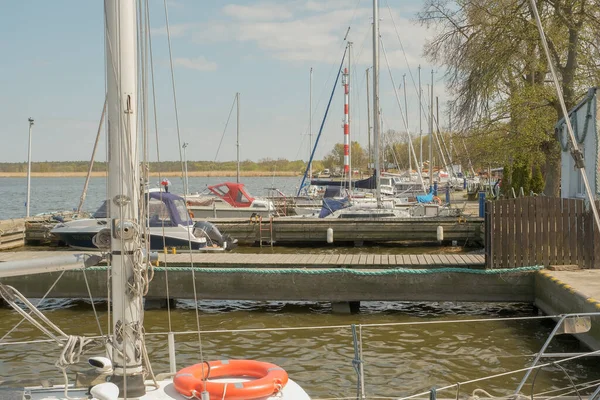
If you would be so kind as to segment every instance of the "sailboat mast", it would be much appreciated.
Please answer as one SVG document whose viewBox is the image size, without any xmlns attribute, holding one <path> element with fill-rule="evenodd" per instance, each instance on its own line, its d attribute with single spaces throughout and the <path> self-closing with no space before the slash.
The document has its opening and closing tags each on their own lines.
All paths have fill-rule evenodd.
<svg viewBox="0 0 600 400">
<path fill-rule="evenodd" d="M 312 180 L 312 163 L 310 158 L 312 150 L 312 137 L 313 133 L 312 128 L 312 87 L 313 73 L 313 69 L 311 66 L 310 70 L 309 87 L 309 181 Z"/>
<path fill-rule="evenodd" d="M 431 73 L 430 104 L 430 122 L 429 145 L 429 179 L 430 187 L 433 187 L 433 166 L 434 168 L 433 161 L 433 131 L 434 127 L 433 118 L 433 103 L 434 99 L 433 94 L 434 93 L 433 86 L 433 75 L 434 71 L 432 69 Z"/>
<path fill-rule="evenodd" d="M 30 191 L 31 185 L 31 155 L 32 133 L 32 127 L 34 124 L 34 119 L 30 117 L 28 120 L 29 124 L 29 130 L 28 153 L 28 159 L 27 182 L 27 186 L 26 209 L 26 218 L 30 218 L 30 195 L 31 189 Z"/>
<path fill-rule="evenodd" d="M 344 69 L 342 77 L 342 84 L 344 88 L 344 115 L 343 126 L 344 142 L 343 147 L 344 151 L 344 155 L 343 159 L 344 163 L 343 169 L 344 175 L 344 179 L 348 179 L 349 184 L 349 188 L 351 189 L 350 180 L 351 179 L 350 172 L 350 161 L 349 150 L 350 146 L 349 133 L 349 77 L 350 57 L 349 53 L 348 63 L 348 67 Z M 349 42 L 347 46 L 349 52 L 352 45 Z"/>
<path fill-rule="evenodd" d="M 374 143 L 375 155 L 374 159 L 375 165 L 374 177 L 376 186 L 376 190 L 377 208 L 381 208 L 381 193 L 379 181 L 380 175 L 380 121 L 379 117 L 380 113 L 379 98 L 379 29 L 378 0 L 373 0 L 373 71 L 373 88 L 374 138 Z"/>
<path fill-rule="evenodd" d="M 140 193 L 137 126 L 137 58 L 136 9 L 135 0 L 105 0 L 106 40 L 106 56 L 108 151 L 108 190 L 111 237 L 110 251 L 113 315 L 112 357 L 114 368 L 114 375 L 110 381 L 120 387 L 120 396 L 132 398 L 144 395 L 145 390 L 142 372 L 142 288 L 131 284 L 139 281 L 142 273 L 141 260 L 137 253 L 141 247 L 139 231 L 143 229 L 140 219 L 138 208 Z"/>
<path fill-rule="evenodd" d="M 239 141 L 240 133 L 240 94 L 238 91 L 236 94 L 237 116 L 237 139 L 236 143 L 237 151 L 237 168 L 236 173 L 237 183 L 240 183 L 240 145 Z"/>
<path fill-rule="evenodd" d="M 407 103 L 406 84 L 406 74 L 403 74 L 404 101 L 405 108 L 406 124 L 408 130 L 409 122 Z M 412 142 L 411 144 L 412 139 L 410 134 L 407 129 L 408 136 L 408 140 L 409 142 L 407 147 L 408 149 L 409 171 L 410 172 L 412 172 L 412 161 L 411 154 Z"/>
<path fill-rule="evenodd" d="M 419 99 L 419 132 L 420 152 L 420 156 L 419 161 L 421 170 L 423 167 L 423 150 L 422 127 L 422 98 L 421 75 L 421 67 L 419 64 L 418 69 L 418 79 L 419 91 L 418 95 Z"/>
<path fill-rule="evenodd" d="M 370 96 L 369 91 L 370 93 L 369 86 L 369 67 L 366 70 L 366 76 L 367 108 L 368 142 L 367 168 L 370 168 L 372 156 L 371 145 L 371 127 L 372 129 L 371 121 Z"/>
</svg>

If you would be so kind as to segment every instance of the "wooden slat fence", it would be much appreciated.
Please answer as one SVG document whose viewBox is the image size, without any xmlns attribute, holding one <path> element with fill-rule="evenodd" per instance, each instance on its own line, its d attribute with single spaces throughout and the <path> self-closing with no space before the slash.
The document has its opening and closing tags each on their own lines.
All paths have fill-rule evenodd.
<svg viewBox="0 0 600 400">
<path fill-rule="evenodd" d="M 537 265 L 577 265 L 582 268 L 600 268 L 600 236 L 590 209 L 586 205 L 584 200 L 544 197 L 540 196 L 498 200 L 486 202 L 485 223 L 486 268 L 510 268 Z M 595 204 L 600 207 L 600 200 Z"/>
</svg>

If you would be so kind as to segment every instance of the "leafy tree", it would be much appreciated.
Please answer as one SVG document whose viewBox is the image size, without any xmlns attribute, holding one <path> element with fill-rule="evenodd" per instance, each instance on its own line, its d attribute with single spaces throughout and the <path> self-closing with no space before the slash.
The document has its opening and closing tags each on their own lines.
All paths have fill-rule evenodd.
<svg viewBox="0 0 600 400">
<path fill-rule="evenodd" d="M 452 104 L 454 119 L 464 130 L 476 135 L 490 146 L 488 151 L 505 162 L 511 157 L 529 159 L 544 166 L 547 194 L 558 195 L 560 168 L 560 151 L 553 133 L 553 124 L 563 115 L 552 84 L 548 79 L 549 67 L 540 42 L 529 1 L 511 0 L 429 0 L 418 18 L 424 24 L 438 28 L 438 35 L 425 46 L 425 53 L 433 62 L 446 67 L 447 86 L 455 98 Z M 599 48 L 597 44 L 600 12 L 595 0 L 538 0 L 537 4 L 548 41 L 553 65 L 557 71 L 567 107 L 571 108 L 585 93 L 585 87 L 600 83 L 600 70 L 597 63 Z"/>
<path fill-rule="evenodd" d="M 344 163 L 344 145 L 340 143 L 334 145 L 334 148 L 326 155 L 322 161 L 324 168 L 328 168 L 332 171 L 338 169 L 343 169 Z M 354 140 L 351 144 L 351 155 L 352 169 L 367 169 L 367 152 L 363 150 L 359 143 Z"/>
<path fill-rule="evenodd" d="M 540 168 L 536 166 L 536 167 L 533 168 L 533 172 L 530 185 L 530 190 L 534 192 L 535 193 L 541 193 L 544 189 L 544 180 Z"/>
</svg>

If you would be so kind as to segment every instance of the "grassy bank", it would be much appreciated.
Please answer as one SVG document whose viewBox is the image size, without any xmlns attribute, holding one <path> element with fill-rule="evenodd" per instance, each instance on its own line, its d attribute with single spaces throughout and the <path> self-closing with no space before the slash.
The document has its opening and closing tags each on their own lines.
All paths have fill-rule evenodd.
<svg viewBox="0 0 600 400">
<path fill-rule="evenodd" d="M 295 176 L 300 176 L 300 174 L 293 172 L 279 171 L 281 172 L 259 171 L 241 171 L 239 176 L 246 177 L 269 177 L 276 176 L 280 177 Z M 227 177 L 236 176 L 236 171 L 188 171 L 188 177 Z M 43 173 L 37 172 L 32 172 L 31 177 L 45 177 L 49 178 L 54 177 L 83 177 L 87 176 L 87 172 L 47 172 Z M 0 177 L 9 178 L 22 178 L 27 177 L 27 172 L 0 172 Z M 172 172 L 151 172 L 149 176 L 156 177 L 160 176 L 171 177 L 181 177 L 181 171 L 176 171 Z M 103 172 L 93 172 L 92 177 L 105 177 L 107 173 Z"/>
</svg>

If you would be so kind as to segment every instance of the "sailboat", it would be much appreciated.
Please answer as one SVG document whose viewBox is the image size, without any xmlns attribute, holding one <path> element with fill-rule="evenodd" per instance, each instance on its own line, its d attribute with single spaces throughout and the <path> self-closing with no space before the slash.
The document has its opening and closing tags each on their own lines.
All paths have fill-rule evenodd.
<svg viewBox="0 0 600 400">
<path fill-rule="evenodd" d="M 208 186 L 208 191 L 192 194 L 188 192 L 189 185 L 185 184 L 186 195 L 185 198 L 187 206 L 194 218 L 250 218 L 258 216 L 267 218 L 276 215 L 277 211 L 275 206 L 271 200 L 264 198 L 258 198 L 249 194 L 244 184 L 240 183 L 240 92 L 236 93 L 235 102 L 237 106 L 237 119 L 236 117 L 237 133 L 236 146 L 237 150 L 236 177 L 236 182 L 225 182 L 214 185 Z M 187 181 L 187 167 L 186 169 L 185 183 Z"/>
<path fill-rule="evenodd" d="M 105 258 L 111 267 L 112 333 L 98 342 L 105 345 L 105 353 L 89 359 L 89 364 L 96 369 L 93 378 L 77 385 L 70 384 L 66 371 L 67 367 L 78 360 L 80 355 L 99 343 L 91 339 L 69 336 L 54 325 L 29 302 L 24 303 L 32 307 L 32 314 L 23 314 L 29 320 L 33 313 L 49 324 L 50 328 L 34 323 L 63 347 L 61 357 L 57 365 L 63 372 L 65 384 L 60 386 L 27 388 L 22 398 L 41 400 L 78 398 L 103 400 L 130 399 L 155 400 L 196 398 L 201 399 L 310 399 L 305 391 L 288 377 L 287 372 L 273 363 L 251 360 L 227 360 L 211 361 L 199 359 L 198 363 L 169 374 L 162 380 L 152 374 L 146 350 L 143 323 L 143 297 L 150 279 L 153 258 L 144 239 L 146 234 L 144 191 L 140 184 L 138 161 L 138 111 L 142 106 L 137 97 L 137 37 L 136 16 L 138 8 L 134 0 L 104 0 L 104 14 L 106 25 L 106 73 L 108 97 L 107 109 L 108 121 L 108 198 L 110 202 L 107 221 L 109 247 L 102 256 L 74 255 L 58 259 L 27 262 L 28 268 L 4 263 L 1 276 L 5 276 L 34 273 L 47 270 L 58 270 L 93 265 Z M 11 300 L 17 297 L 10 297 L 12 307 L 21 308 Z M 168 342 L 174 355 L 174 343 Z M 13 289 L 4 287 L 4 294 Z"/>
</svg>

